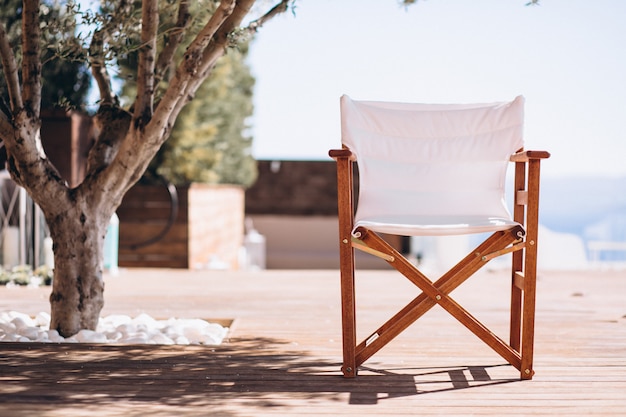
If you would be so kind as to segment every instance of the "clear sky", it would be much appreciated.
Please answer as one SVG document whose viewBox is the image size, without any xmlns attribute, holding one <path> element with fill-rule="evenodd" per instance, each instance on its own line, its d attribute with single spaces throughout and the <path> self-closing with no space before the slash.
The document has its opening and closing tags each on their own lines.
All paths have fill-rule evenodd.
<svg viewBox="0 0 626 417">
<path fill-rule="evenodd" d="M 599 175 L 626 176 L 626 0 L 541 0 L 541 6 L 525 6 L 526 0 L 422 0 L 406 8 L 394 0 L 298 0 L 295 15 L 285 14 L 268 23 L 260 32 L 252 45 L 249 63 L 256 78 L 253 152 L 257 159 L 327 159 L 327 149 L 340 147 L 339 98 L 344 93 L 355 99 L 421 102 L 486 102 L 510 100 L 520 93 L 526 97 L 526 149 L 547 149 L 554 156 L 542 166 L 543 175 L 558 176 Z"/>
</svg>

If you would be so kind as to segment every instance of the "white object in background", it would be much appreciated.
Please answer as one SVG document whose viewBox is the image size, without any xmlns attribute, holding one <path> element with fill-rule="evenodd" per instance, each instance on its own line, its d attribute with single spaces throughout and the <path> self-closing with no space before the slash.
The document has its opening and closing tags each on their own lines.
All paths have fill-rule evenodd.
<svg viewBox="0 0 626 417">
<path fill-rule="evenodd" d="M 417 258 L 419 269 L 428 275 L 437 276 L 445 272 L 465 257 L 470 249 L 470 237 L 467 235 L 452 235 L 448 236 L 411 236 L 411 246 L 412 254 Z"/>
<path fill-rule="evenodd" d="M 438 273 L 443 273 L 451 268 L 465 257 L 470 249 L 470 239 L 468 235 L 453 235 L 449 236 L 435 236 L 436 247 L 437 267 L 439 269 Z"/>
<path fill-rule="evenodd" d="M 246 257 L 246 268 L 253 270 L 264 270 L 266 267 L 266 238 L 255 229 L 251 218 L 246 218 L 246 228 L 247 232 L 244 238 L 244 245 Z"/>
<path fill-rule="evenodd" d="M 119 230 L 119 219 L 116 213 L 113 213 L 108 226 L 104 244 L 104 268 L 108 270 L 111 275 L 116 275 L 119 273 L 118 264 Z"/>
<path fill-rule="evenodd" d="M 46 237 L 43 242 L 44 250 L 44 265 L 53 270 L 54 266 L 53 241 L 51 237 Z"/>
<path fill-rule="evenodd" d="M 3 263 L 6 268 L 10 268 L 19 265 L 20 261 L 19 252 L 19 238 L 20 232 L 19 227 L 13 226 L 6 226 L 3 231 Z"/>
</svg>

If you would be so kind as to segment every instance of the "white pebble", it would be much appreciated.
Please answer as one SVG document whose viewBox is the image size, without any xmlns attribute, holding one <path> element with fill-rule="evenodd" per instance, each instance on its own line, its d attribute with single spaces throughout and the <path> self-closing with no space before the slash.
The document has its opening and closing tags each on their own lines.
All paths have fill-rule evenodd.
<svg viewBox="0 0 626 417">
<path fill-rule="evenodd" d="M 107 331 L 109 332 L 104 332 L 104 334 L 108 341 L 115 342 L 116 342 L 121 339 L 122 339 L 123 336 L 121 332 L 117 331 Z"/>
<path fill-rule="evenodd" d="M 35 341 L 37 340 L 39 336 L 39 332 L 38 328 L 34 327 L 24 327 L 19 329 L 18 330 L 20 335 L 30 340 L 31 341 Z"/>
<path fill-rule="evenodd" d="M 137 329 L 135 325 L 130 323 L 126 323 L 128 324 L 122 324 L 116 327 L 116 331 L 120 332 L 123 336 L 124 337 L 136 333 Z"/>
<path fill-rule="evenodd" d="M 50 342 L 56 343 L 60 343 L 64 341 L 65 339 L 61 336 L 59 334 L 57 330 L 47 330 L 47 337 Z"/>
<path fill-rule="evenodd" d="M 199 343 L 204 344 L 210 345 L 219 344 L 221 340 L 221 339 L 217 337 L 214 335 L 207 333 L 208 334 L 203 334 L 198 340 Z"/>
<path fill-rule="evenodd" d="M 152 336 L 152 341 L 154 341 L 156 345 L 157 344 L 166 345 L 173 345 L 174 341 L 160 332 L 156 333 Z"/>
<path fill-rule="evenodd" d="M 188 345 L 190 344 L 189 340 L 185 337 L 184 336 L 180 336 L 175 339 L 176 343 L 176 344 L 181 345 Z"/>
<path fill-rule="evenodd" d="M 106 337 L 102 334 L 91 330 L 83 329 L 78 332 L 75 337 L 78 342 L 87 343 L 106 343 L 107 341 Z"/>
<path fill-rule="evenodd" d="M 13 323 L 9 322 L 0 322 L 0 332 L 9 333 L 15 333 L 16 331 L 16 327 Z"/>
<path fill-rule="evenodd" d="M 138 325 L 145 325 L 151 327 L 158 327 L 158 322 L 150 316 L 144 313 L 138 315 L 132 322 Z"/>
<path fill-rule="evenodd" d="M 178 344 L 184 345 L 195 344 L 206 344 L 215 345 L 220 344 L 229 330 L 217 324 L 198 319 L 182 319 L 172 318 L 165 320 L 157 320 L 148 315 L 143 313 L 134 318 L 124 315 L 111 315 L 100 319 L 96 331 L 88 330 L 82 330 L 72 337 L 64 338 L 55 330 L 49 330 L 50 318 L 48 313 L 40 313 L 33 318 L 23 313 L 12 311 L 0 312 L 0 341 L 17 341 L 26 342 L 30 341 L 60 343 L 104 343 L 137 344 L 161 344 L 165 345 Z"/>
<path fill-rule="evenodd" d="M 35 324 L 33 320 L 28 317 L 24 318 L 25 317 L 14 317 L 11 321 L 15 326 L 18 331 L 19 331 L 24 328 L 35 326 Z"/>
<path fill-rule="evenodd" d="M 100 328 L 107 329 L 113 329 L 118 327 L 122 325 L 131 323 L 132 319 L 130 316 L 124 315 L 110 315 L 99 320 L 98 329 L 100 332 Z"/>
<path fill-rule="evenodd" d="M 40 312 L 40 313 L 36 315 L 34 320 L 36 325 L 42 327 L 49 327 L 51 318 L 49 314 L 44 312 Z"/>
</svg>

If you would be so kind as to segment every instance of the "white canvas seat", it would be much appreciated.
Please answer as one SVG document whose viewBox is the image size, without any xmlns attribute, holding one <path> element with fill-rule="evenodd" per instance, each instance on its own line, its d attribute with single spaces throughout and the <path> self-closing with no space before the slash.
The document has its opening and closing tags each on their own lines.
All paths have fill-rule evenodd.
<svg viewBox="0 0 626 417">
<path fill-rule="evenodd" d="M 400 215 L 396 216 L 374 216 L 366 218 L 362 218 L 356 221 L 354 231 L 360 227 L 364 227 L 376 232 L 390 234 L 405 236 L 438 236 L 483 233 L 509 229 L 518 224 L 509 218 L 480 216 L 421 216 Z"/>
<path fill-rule="evenodd" d="M 358 163 L 359 173 L 359 200 L 355 217 L 355 227 L 364 226 L 380 232 L 410 235 L 429 235 L 477 233 L 506 229 L 514 225 L 504 199 L 505 177 L 510 155 L 523 147 L 523 97 L 517 97 L 513 102 L 478 105 L 435 105 L 376 102 L 357 102 L 344 95 L 341 99 L 342 129 L 342 144 L 352 151 Z"/>
<path fill-rule="evenodd" d="M 439 304 L 522 372 L 523 379 L 532 377 L 532 338 L 534 322 L 534 306 L 539 180 L 539 161 L 550 154 L 542 151 L 523 151 L 524 98 L 520 96 L 512 101 L 482 104 L 421 104 L 357 101 L 343 95 L 341 99 L 341 123 L 342 149 L 329 151 L 337 163 L 344 355 L 343 373 L 348 377 L 356 376 L 357 367 L 424 313 L 425 303 Z M 422 300 L 404 309 L 367 339 L 376 342 L 356 344 L 354 296 L 354 247 L 383 258 L 415 283 L 431 300 Z M 490 259 L 513 251 L 513 282 L 510 344 L 492 334 L 447 295 Z M 431 236 L 464 234 L 492 232 L 487 240 L 434 284 L 376 233 L 406 236 Z M 506 170 L 511 161 L 515 161 L 515 203 L 513 217 L 507 208 L 505 197 Z M 358 166 L 358 185 L 354 181 L 353 163 Z M 524 354 L 519 343 L 526 336 Z M 479 263 L 474 259 L 480 252 Z"/>
</svg>

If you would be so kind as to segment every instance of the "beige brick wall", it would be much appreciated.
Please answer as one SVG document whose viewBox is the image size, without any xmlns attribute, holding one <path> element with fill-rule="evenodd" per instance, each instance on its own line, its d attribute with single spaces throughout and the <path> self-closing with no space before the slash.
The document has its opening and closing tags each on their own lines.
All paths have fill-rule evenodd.
<svg viewBox="0 0 626 417">
<path fill-rule="evenodd" d="M 188 200 L 189 264 L 189 268 L 198 268 L 207 267 L 210 261 L 224 263 L 231 269 L 237 269 L 239 252 L 243 242 L 244 228 L 244 192 L 241 187 L 197 184 L 192 184 L 189 189 Z"/>
</svg>

